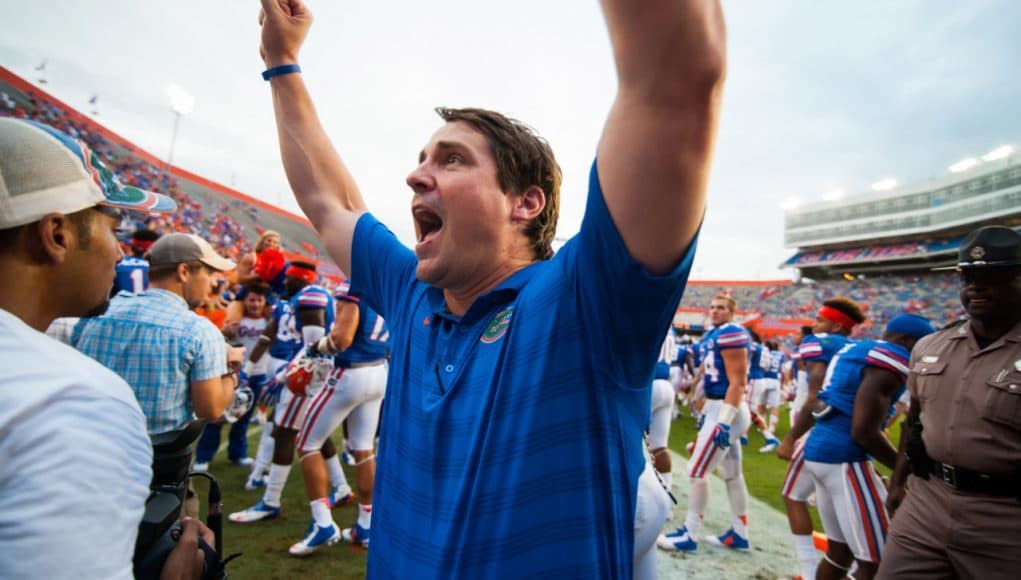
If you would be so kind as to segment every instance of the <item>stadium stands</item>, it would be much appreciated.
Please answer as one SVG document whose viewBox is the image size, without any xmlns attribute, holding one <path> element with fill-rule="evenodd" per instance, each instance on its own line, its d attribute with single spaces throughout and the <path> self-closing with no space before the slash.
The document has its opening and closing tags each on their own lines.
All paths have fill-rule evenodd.
<svg viewBox="0 0 1021 580">
<path fill-rule="evenodd" d="M 182 231 L 197 234 L 207 239 L 223 255 L 235 259 L 249 251 L 261 232 L 268 229 L 281 233 L 283 245 L 292 259 L 299 258 L 319 263 L 320 273 L 336 278 L 343 276 L 335 265 L 320 259 L 325 253 L 317 236 L 307 220 L 176 167 L 168 167 L 160 160 L 25 81 L 5 68 L 0 67 L 0 115 L 26 118 L 49 124 L 82 140 L 114 170 L 123 182 L 169 194 L 179 204 L 180 210 L 173 215 L 145 219 L 129 225 L 127 230 L 145 226 L 160 232 Z"/>
</svg>

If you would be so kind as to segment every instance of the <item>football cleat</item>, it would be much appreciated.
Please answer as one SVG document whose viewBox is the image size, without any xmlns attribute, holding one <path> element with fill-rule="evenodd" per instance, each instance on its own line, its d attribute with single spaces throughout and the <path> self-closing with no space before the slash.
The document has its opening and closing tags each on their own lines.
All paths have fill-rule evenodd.
<svg viewBox="0 0 1021 580">
<path fill-rule="evenodd" d="M 246 481 L 243 487 L 245 491 L 253 491 L 260 488 L 265 487 L 267 482 L 265 477 L 258 477 L 250 476 Z"/>
<path fill-rule="evenodd" d="M 661 534 L 657 539 L 657 546 L 662 549 L 669 551 L 675 551 L 691 553 L 697 551 L 697 543 L 692 539 L 686 527 L 679 528 L 670 534 Z"/>
<path fill-rule="evenodd" d="M 707 536 L 706 539 L 710 544 L 717 545 L 740 551 L 748 551 L 750 547 L 749 541 L 739 535 L 731 528 L 725 533 L 719 536 Z"/>
<path fill-rule="evenodd" d="M 191 471 L 195 473 L 207 473 L 209 468 L 209 462 L 195 462 L 192 467 Z"/>
<path fill-rule="evenodd" d="M 355 497 L 349 487 L 343 490 L 339 486 L 332 488 L 329 497 L 330 509 L 340 506 L 346 505 L 351 503 L 354 501 Z"/>
<path fill-rule="evenodd" d="M 255 462 L 254 458 L 248 457 L 245 457 L 237 459 L 231 460 L 231 463 L 243 467 L 251 467 Z"/>
<path fill-rule="evenodd" d="M 250 523 L 265 520 L 275 519 L 280 516 L 281 510 L 280 506 L 273 506 L 267 505 L 261 498 L 254 506 L 242 511 L 229 514 L 229 520 L 236 523 Z"/>
<path fill-rule="evenodd" d="M 779 445 L 780 441 L 775 438 L 768 438 L 764 446 L 759 449 L 759 453 L 764 454 L 770 453 L 774 451 L 777 447 Z"/>
<path fill-rule="evenodd" d="M 289 553 L 294 556 L 305 556 L 317 551 L 320 547 L 333 545 L 339 542 L 340 538 L 340 534 L 335 523 L 331 523 L 328 527 L 322 527 L 318 526 L 313 523 L 310 527 L 306 535 L 301 541 L 290 546 Z"/>
<path fill-rule="evenodd" d="M 345 449 L 342 453 L 340 459 L 341 463 L 345 464 L 352 467 L 356 467 L 357 463 L 352 454 Z"/>
<path fill-rule="evenodd" d="M 351 528 L 346 528 L 342 530 L 341 535 L 344 541 L 367 548 L 369 547 L 370 533 L 370 529 L 362 527 L 357 523 Z"/>
</svg>

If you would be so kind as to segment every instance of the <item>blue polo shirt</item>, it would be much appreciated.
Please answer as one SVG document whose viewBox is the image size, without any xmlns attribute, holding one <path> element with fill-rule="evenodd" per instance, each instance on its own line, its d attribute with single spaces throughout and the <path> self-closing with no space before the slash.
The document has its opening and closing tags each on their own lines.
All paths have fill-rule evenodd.
<svg viewBox="0 0 1021 580">
<path fill-rule="evenodd" d="M 608 213 L 593 164 L 586 211 L 580 231 L 554 257 L 519 270 L 493 290 L 479 297 L 461 318 L 447 312 L 442 291 L 415 279 L 417 258 L 371 215 L 362 215 L 355 229 L 352 257 L 353 290 L 386 319 L 391 329 L 391 362 L 379 449 L 368 576 L 376 578 L 624 578 L 632 575 L 637 480 L 644 464 L 640 438 L 650 415 L 652 370 L 690 271 L 695 242 L 671 274 L 653 277 L 630 257 Z"/>
</svg>

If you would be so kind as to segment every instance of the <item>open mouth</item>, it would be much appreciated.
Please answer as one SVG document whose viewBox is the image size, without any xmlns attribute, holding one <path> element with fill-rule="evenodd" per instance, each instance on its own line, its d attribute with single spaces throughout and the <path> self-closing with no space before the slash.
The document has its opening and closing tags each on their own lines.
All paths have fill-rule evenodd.
<svg viewBox="0 0 1021 580">
<path fill-rule="evenodd" d="M 441 218 L 434 212 L 424 207 L 420 206 L 413 209 L 413 217 L 415 221 L 419 245 L 425 244 L 435 237 L 442 228 L 443 222 Z"/>
</svg>

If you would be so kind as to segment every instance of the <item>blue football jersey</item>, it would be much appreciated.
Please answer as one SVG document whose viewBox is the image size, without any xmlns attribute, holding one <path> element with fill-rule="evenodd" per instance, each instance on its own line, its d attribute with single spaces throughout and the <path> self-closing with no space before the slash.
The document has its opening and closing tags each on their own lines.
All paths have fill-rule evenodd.
<svg viewBox="0 0 1021 580">
<path fill-rule="evenodd" d="M 750 336 L 744 328 L 734 323 L 727 323 L 710 331 L 700 342 L 700 348 L 702 361 L 704 390 L 707 397 L 711 399 L 719 399 L 724 397 L 730 384 L 722 355 L 723 350 L 739 348 L 749 349 L 751 343 Z"/>
<path fill-rule="evenodd" d="M 294 312 L 291 302 L 286 300 L 279 300 L 273 308 L 271 315 L 277 329 L 277 333 L 274 341 L 271 345 L 269 351 L 270 356 L 277 359 L 289 360 L 302 348 L 303 340 L 296 328 Z"/>
<path fill-rule="evenodd" d="M 846 336 L 837 334 L 814 334 L 804 338 L 799 347 L 799 355 L 801 368 L 807 369 L 807 364 L 813 362 L 822 362 L 828 365 L 831 360 L 836 353 L 841 350 L 850 339 Z"/>
<path fill-rule="evenodd" d="M 292 309 L 295 314 L 295 324 L 296 334 L 299 342 L 303 342 L 302 334 L 303 326 L 300 320 L 299 311 L 310 309 L 324 309 L 325 319 L 324 329 L 327 334 L 332 328 L 335 318 L 335 305 L 334 298 L 328 290 L 318 285 L 308 285 L 303 288 L 290 300 Z"/>
<path fill-rule="evenodd" d="M 908 372 L 909 351 L 901 345 L 878 340 L 868 340 L 860 342 L 846 344 L 831 360 L 819 398 L 829 407 L 817 416 L 816 424 L 810 435 L 805 447 L 805 459 L 826 463 L 845 463 L 865 460 L 868 456 L 865 450 L 852 439 L 851 432 L 852 419 L 855 401 L 865 368 L 870 366 L 887 370 L 896 374 L 901 382 L 899 389 L 892 395 L 890 410 L 903 393 Z"/>
<path fill-rule="evenodd" d="M 779 379 L 781 370 L 787 359 L 786 355 L 783 351 L 778 349 L 769 353 L 769 368 L 764 372 L 764 377 L 770 379 Z"/>
<path fill-rule="evenodd" d="M 147 289 L 149 281 L 148 276 L 150 265 L 148 261 L 143 259 L 132 256 L 127 256 L 116 265 L 116 275 L 114 285 L 116 292 L 125 291 L 136 294 L 141 292 Z"/>
<path fill-rule="evenodd" d="M 765 373 L 769 365 L 769 350 L 759 343 L 752 343 L 749 349 L 749 368 L 748 379 L 761 379 L 765 377 Z"/>
<path fill-rule="evenodd" d="M 389 330 L 383 318 L 358 298 L 348 293 L 348 287 L 345 283 L 335 295 L 336 300 L 350 302 L 357 304 L 359 309 L 359 324 L 353 339 L 349 347 L 336 355 L 335 360 L 337 367 L 348 367 L 353 363 L 371 362 L 386 358 L 389 348 Z"/>
</svg>

